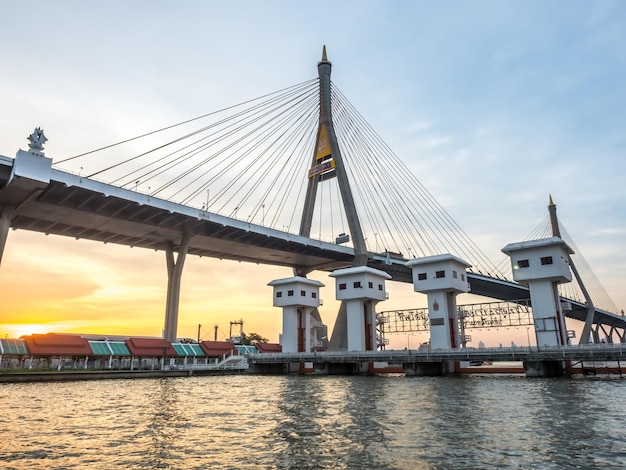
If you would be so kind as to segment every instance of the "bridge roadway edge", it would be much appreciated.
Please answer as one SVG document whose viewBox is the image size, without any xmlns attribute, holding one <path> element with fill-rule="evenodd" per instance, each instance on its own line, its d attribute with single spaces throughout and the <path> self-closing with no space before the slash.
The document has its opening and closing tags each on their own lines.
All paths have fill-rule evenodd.
<svg viewBox="0 0 626 470">
<path fill-rule="evenodd" d="M 279 353 L 256 355 L 249 358 L 250 370 L 258 373 L 269 372 L 278 373 L 282 366 L 283 373 L 294 373 L 333 374 L 333 370 L 345 375 L 380 373 L 385 373 L 385 367 L 373 368 L 372 363 L 390 363 L 401 367 L 407 376 L 431 376 L 464 374 L 473 372 L 480 373 L 466 368 L 460 371 L 458 364 L 463 361 L 523 362 L 527 377 L 556 377 L 574 372 L 571 363 L 577 363 L 603 361 L 616 361 L 618 365 L 617 369 L 621 375 L 620 361 L 626 359 L 626 344 L 618 343 L 598 345 L 556 347 L 472 348 L 449 350 L 411 350 L 356 352 Z M 391 367 L 387 372 L 399 372 L 399 367 Z M 512 373 L 512 368 L 504 368 L 501 373 Z M 495 367 L 490 373 L 498 371 Z"/>
<path fill-rule="evenodd" d="M 622 375 L 620 362 L 626 359 L 626 343 L 558 347 L 470 348 L 454 350 L 398 350 L 374 352 L 331 353 L 327 352 L 309 353 L 269 353 L 247 356 L 249 369 L 183 369 L 161 370 L 72 370 L 50 371 L 27 371 L 0 373 L 0 383 L 10 383 L 157 378 L 190 377 L 224 375 L 280 375 L 297 374 L 320 375 L 374 375 L 390 373 L 403 373 L 407 376 L 429 376 L 503 373 L 501 374 L 522 373 L 521 369 L 505 367 L 498 373 L 498 367 L 486 370 L 467 368 L 459 369 L 456 365 L 460 361 L 515 361 L 524 363 L 527 377 L 556 377 L 578 372 L 571 367 L 571 363 L 580 363 L 578 370 L 582 373 L 598 370 Z M 618 367 L 602 366 L 585 367 L 584 361 L 588 363 L 615 361 Z M 373 364 L 386 362 L 398 367 L 373 367 Z"/>
<path fill-rule="evenodd" d="M 250 363 L 272 363 L 305 362 L 328 363 L 385 361 L 390 362 L 436 362 L 448 360 L 460 361 L 469 360 L 514 361 L 529 360 L 533 361 L 552 360 L 595 360 L 610 361 L 626 359 L 626 344 L 622 343 L 612 344 L 591 344 L 583 346 L 542 347 L 488 348 L 470 348 L 443 350 L 402 350 L 351 352 L 276 353 L 267 353 L 248 357 Z"/>
</svg>

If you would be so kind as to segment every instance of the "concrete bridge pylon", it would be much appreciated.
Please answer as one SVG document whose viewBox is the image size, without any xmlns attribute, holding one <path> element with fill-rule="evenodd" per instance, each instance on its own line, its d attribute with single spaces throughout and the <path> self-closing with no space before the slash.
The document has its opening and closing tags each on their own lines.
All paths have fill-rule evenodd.
<svg viewBox="0 0 626 470">
<path fill-rule="evenodd" d="M 355 252 L 354 266 L 365 266 L 368 261 L 368 257 L 366 244 L 347 173 L 334 127 L 332 115 L 331 90 L 331 75 L 332 63 L 327 59 L 326 48 L 324 45 L 321 60 L 318 64 L 320 112 L 317 136 L 311 166 L 308 175 L 308 183 L 299 235 L 310 237 L 316 197 L 319 184 L 332 178 L 336 178 L 343 203 L 351 239 Z M 306 275 L 306 273 L 296 271 L 295 275 Z"/>
<path fill-rule="evenodd" d="M 318 64 L 320 112 L 316 143 L 309 172 L 307 189 L 299 234 L 303 236 L 310 237 L 313 216 L 317 192 L 319 184 L 336 177 L 350 234 L 345 240 L 351 239 L 355 253 L 353 267 L 365 267 L 369 259 L 364 235 L 357 211 L 348 176 L 334 127 L 332 115 L 331 90 L 331 75 L 332 63 L 328 60 L 325 46 L 323 46 L 322 57 Z M 345 300 L 338 298 L 341 302 L 334 329 L 328 346 L 330 350 L 343 350 L 354 341 L 347 338 L 352 334 L 348 326 L 350 309 Z M 296 276 L 306 276 L 307 272 L 297 268 L 293 270 Z M 360 342 L 368 343 L 368 339 L 363 331 Z"/>
</svg>

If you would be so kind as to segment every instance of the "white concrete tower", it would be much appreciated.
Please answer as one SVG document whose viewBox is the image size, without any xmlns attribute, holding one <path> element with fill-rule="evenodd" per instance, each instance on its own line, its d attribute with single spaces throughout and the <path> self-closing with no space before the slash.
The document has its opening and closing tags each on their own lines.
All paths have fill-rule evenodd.
<svg viewBox="0 0 626 470">
<path fill-rule="evenodd" d="M 283 352 L 311 352 L 320 344 L 322 339 L 318 337 L 318 331 L 322 325 L 310 315 L 320 304 L 319 288 L 325 286 L 321 282 L 298 276 L 271 281 L 268 285 L 273 287 L 273 306 L 283 308 L 283 319 L 282 332 L 280 336 L 280 342 Z"/>
<path fill-rule="evenodd" d="M 450 349 L 459 348 L 463 341 L 459 334 L 458 315 L 456 301 L 457 293 L 469 293 L 469 286 L 466 276 L 466 269 L 472 265 L 452 254 L 443 254 L 413 259 L 405 264 L 412 269 L 414 291 L 427 294 L 430 326 L 430 339 L 431 349 Z"/>
<path fill-rule="evenodd" d="M 376 317 L 375 306 L 380 301 L 386 300 L 387 296 L 384 280 L 391 279 L 390 275 L 382 271 L 365 266 L 354 267 L 336 270 L 329 275 L 335 278 L 336 284 L 336 300 L 345 301 L 346 315 L 347 351 L 365 351 L 377 349 L 376 330 Z"/>
<path fill-rule="evenodd" d="M 510 256 L 514 281 L 529 287 L 537 342 L 537 346 L 558 346 L 567 344 L 567 332 L 557 287 L 558 283 L 570 282 L 572 278 L 568 260 L 573 251 L 563 240 L 557 237 L 548 238 L 508 244 L 501 250 Z"/>
</svg>

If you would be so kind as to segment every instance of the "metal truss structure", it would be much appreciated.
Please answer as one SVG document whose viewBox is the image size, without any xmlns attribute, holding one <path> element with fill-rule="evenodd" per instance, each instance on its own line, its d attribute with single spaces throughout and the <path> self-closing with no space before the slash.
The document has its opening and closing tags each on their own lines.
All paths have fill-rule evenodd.
<svg viewBox="0 0 626 470">
<path fill-rule="evenodd" d="M 467 329 L 476 328 L 512 327 L 533 325 L 532 310 L 527 299 L 509 302 L 490 302 L 464 305 L 458 306 L 459 327 L 462 332 Z M 385 333 L 404 333 L 429 331 L 428 308 L 419 308 L 390 311 L 379 312 L 379 322 Z"/>
</svg>

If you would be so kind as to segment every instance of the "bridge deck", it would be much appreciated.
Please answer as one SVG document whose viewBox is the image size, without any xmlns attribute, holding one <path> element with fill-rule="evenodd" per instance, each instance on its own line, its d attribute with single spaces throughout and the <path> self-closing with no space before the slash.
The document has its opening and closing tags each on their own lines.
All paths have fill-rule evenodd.
<svg viewBox="0 0 626 470">
<path fill-rule="evenodd" d="M 55 169 L 49 171 L 46 181 L 23 178 L 10 178 L 15 159 L 0 155 L 0 205 L 15 207 L 15 214 L 11 221 L 11 228 L 158 250 L 164 250 L 167 243 L 172 243 L 176 252 L 183 232 L 190 235 L 189 254 L 224 259 L 298 268 L 307 273 L 315 270 L 328 271 L 351 266 L 354 258 L 354 248 L 305 237 L 186 206 Z M 529 299 L 528 288 L 510 281 L 468 272 L 468 280 L 473 294 L 507 301 Z M 390 258 L 380 253 L 369 253 L 369 266 L 387 272 L 394 281 L 412 283 L 411 269 L 405 266 L 406 259 Z M 597 309 L 595 316 L 596 322 L 620 328 L 626 328 L 626 318 Z M 578 302 L 571 302 L 573 309 L 565 313 L 569 317 L 583 322 L 586 316 L 586 306 Z"/>
</svg>

